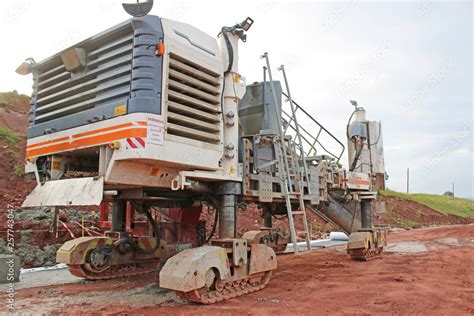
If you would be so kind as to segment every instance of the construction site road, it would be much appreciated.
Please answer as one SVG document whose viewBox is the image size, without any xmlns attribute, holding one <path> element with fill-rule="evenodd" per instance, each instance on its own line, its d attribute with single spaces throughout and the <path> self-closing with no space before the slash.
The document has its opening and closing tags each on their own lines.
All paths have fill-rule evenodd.
<svg viewBox="0 0 474 316">
<path fill-rule="evenodd" d="M 370 314 L 419 314 L 474 315 L 474 274 L 472 270 L 474 262 L 474 225 L 457 225 L 413 230 L 389 233 L 389 244 L 382 258 L 366 262 L 351 261 L 342 245 L 295 255 L 289 254 L 279 256 L 278 267 L 267 287 L 263 290 L 221 303 L 205 306 L 185 301 L 169 291 L 161 289 L 154 283 L 152 274 L 129 279 L 121 279 L 105 281 L 81 281 L 76 283 L 19 289 L 15 293 L 15 306 L 17 312 L 31 314 L 42 313 L 65 314 L 149 314 L 212 315 L 235 314 L 261 315 Z M 6 303 L 7 296 L 3 290 L 0 298 Z M 8 309 L 2 304 L 0 312 L 4 312 Z"/>
</svg>

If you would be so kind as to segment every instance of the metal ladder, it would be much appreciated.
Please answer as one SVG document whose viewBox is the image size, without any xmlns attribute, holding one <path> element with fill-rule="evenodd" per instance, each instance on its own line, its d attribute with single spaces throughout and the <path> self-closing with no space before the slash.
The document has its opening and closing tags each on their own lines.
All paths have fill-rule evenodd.
<svg viewBox="0 0 474 316">
<path fill-rule="evenodd" d="M 281 187 L 282 193 L 285 197 L 288 220 L 293 246 L 293 250 L 296 255 L 299 252 L 297 242 L 296 230 L 294 222 L 294 216 L 302 216 L 304 226 L 304 230 L 307 249 L 311 250 L 310 236 L 303 197 L 304 191 L 302 174 L 300 168 L 295 156 L 295 145 L 291 138 L 292 137 L 286 137 L 281 124 L 278 124 L 279 130 L 279 135 L 274 138 L 274 145 L 278 169 L 278 174 L 282 183 Z M 276 106 L 278 103 L 270 66 L 268 55 L 268 53 L 264 53 L 260 58 L 265 58 L 273 97 Z M 291 199 L 292 194 L 297 195 L 299 202 L 299 211 L 292 211 Z M 274 111 L 278 122 L 282 122 L 282 117 L 278 115 L 278 111 Z M 298 192 L 293 191 L 292 175 L 295 180 L 294 182 Z M 288 140 L 288 147 L 286 143 Z"/>
<path fill-rule="evenodd" d="M 287 95 L 291 108 L 291 120 L 294 121 L 295 129 L 298 142 L 298 146 L 300 150 L 300 158 L 303 164 L 304 172 L 304 176 L 306 180 L 307 186 L 308 194 L 311 194 L 310 182 L 308 170 L 307 162 L 305 158 L 305 154 L 304 147 L 300 130 L 300 126 L 297 121 L 296 111 L 295 106 L 292 99 L 286 74 L 285 69 L 283 64 L 277 69 L 282 72 L 284 81 L 287 93 Z M 303 177 L 300 181 L 304 181 Z M 299 166 L 299 160 L 298 162 L 298 168 Z"/>
</svg>

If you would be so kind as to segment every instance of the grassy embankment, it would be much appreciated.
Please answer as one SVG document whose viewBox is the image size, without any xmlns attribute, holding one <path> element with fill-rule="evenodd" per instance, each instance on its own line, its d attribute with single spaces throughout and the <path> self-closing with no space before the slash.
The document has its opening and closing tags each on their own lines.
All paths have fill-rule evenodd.
<svg viewBox="0 0 474 316">
<path fill-rule="evenodd" d="M 474 201 L 466 199 L 461 198 L 442 195 L 422 194 L 409 194 L 392 191 L 384 191 L 381 195 L 392 197 L 399 199 L 411 201 L 427 206 L 436 211 L 442 214 L 449 215 L 453 215 L 458 216 L 464 218 L 474 218 Z"/>
</svg>

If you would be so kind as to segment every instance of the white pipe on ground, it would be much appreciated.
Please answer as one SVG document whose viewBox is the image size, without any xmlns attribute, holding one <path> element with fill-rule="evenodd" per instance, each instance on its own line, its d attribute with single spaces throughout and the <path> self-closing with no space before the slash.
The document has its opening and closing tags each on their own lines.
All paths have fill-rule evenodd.
<svg viewBox="0 0 474 316">
<path fill-rule="evenodd" d="M 330 232 L 330 234 L 329 239 L 331 240 L 344 241 L 348 241 L 348 236 L 343 232 Z"/>
</svg>

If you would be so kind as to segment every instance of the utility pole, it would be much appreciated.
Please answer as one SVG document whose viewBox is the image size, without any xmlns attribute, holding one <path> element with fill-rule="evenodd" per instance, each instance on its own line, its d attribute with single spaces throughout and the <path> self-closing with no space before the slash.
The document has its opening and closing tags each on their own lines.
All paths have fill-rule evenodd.
<svg viewBox="0 0 474 316">
<path fill-rule="evenodd" d="M 407 188 L 406 191 L 408 195 L 409 193 L 409 168 L 407 168 Z"/>
<path fill-rule="evenodd" d="M 453 200 L 455 199 L 454 185 L 454 181 L 452 184 L 452 188 Z"/>
</svg>

